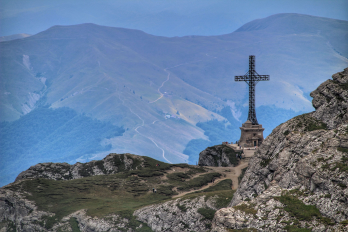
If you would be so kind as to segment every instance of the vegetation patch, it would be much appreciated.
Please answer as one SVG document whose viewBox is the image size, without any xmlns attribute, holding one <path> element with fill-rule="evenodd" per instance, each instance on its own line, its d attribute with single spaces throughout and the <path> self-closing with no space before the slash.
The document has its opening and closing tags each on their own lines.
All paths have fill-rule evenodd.
<svg viewBox="0 0 348 232">
<path fill-rule="evenodd" d="M 152 232 L 152 230 L 148 225 L 137 220 L 135 216 L 133 216 L 133 212 L 135 211 L 129 210 L 124 210 L 117 213 L 121 216 L 119 217 L 125 218 L 129 220 L 127 226 L 129 228 L 118 228 L 126 232 L 130 228 L 137 232 Z"/>
<path fill-rule="evenodd" d="M 323 123 L 324 122 L 314 121 L 316 122 L 311 121 L 305 128 L 306 131 L 312 131 L 321 129 L 325 129 L 323 130 L 327 129 L 327 124 Z"/>
<path fill-rule="evenodd" d="M 80 230 L 78 226 L 78 222 L 77 222 L 76 218 L 72 217 L 69 219 L 69 224 L 70 224 L 72 231 L 73 232 L 80 232 Z"/>
<path fill-rule="evenodd" d="M 209 192 L 218 191 L 227 190 L 231 190 L 232 186 L 232 180 L 230 179 L 226 179 L 221 181 L 215 185 L 211 186 L 208 188 L 203 190 L 203 192 Z"/>
<path fill-rule="evenodd" d="M 4 220 L 0 221 L 0 228 L 2 229 L 6 228 L 7 230 L 5 231 L 10 232 L 16 232 L 17 230 L 16 231 L 16 227 L 15 223 L 9 220 Z"/>
<path fill-rule="evenodd" d="M 336 165 L 331 169 L 333 171 L 337 169 L 338 168 L 340 172 L 348 172 L 348 156 L 346 155 L 345 155 L 341 157 L 341 162 L 337 162 L 333 163 Z"/>
<path fill-rule="evenodd" d="M 316 206 L 312 205 L 306 205 L 300 200 L 296 197 L 288 193 L 283 194 L 279 197 L 274 197 L 275 199 L 280 201 L 281 203 L 285 205 L 284 210 L 286 211 L 292 216 L 299 220 L 307 221 L 311 221 L 313 217 L 315 217 L 319 219 L 326 224 L 330 224 L 331 223 L 331 219 L 322 216 L 320 212 Z"/>
<path fill-rule="evenodd" d="M 332 159 L 334 157 L 332 156 L 329 157 L 325 159 L 324 157 L 317 158 L 317 161 L 320 162 L 326 162 Z"/>
<path fill-rule="evenodd" d="M 193 193 L 188 194 L 181 199 L 192 199 L 197 197 L 204 196 L 207 201 L 210 197 L 214 197 L 215 201 L 215 207 L 218 209 L 224 208 L 228 206 L 232 199 L 235 192 L 235 190 L 230 190 L 221 190 L 209 192 L 198 191 Z"/>
<path fill-rule="evenodd" d="M 302 201 L 295 197 L 289 194 L 282 194 L 282 196 L 274 198 L 278 200 L 285 205 L 284 210 L 288 212 L 290 215 L 295 217 L 300 220 L 310 221 L 311 220 L 313 216 L 318 217 L 322 216 L 321 215 L 319 211 L 315 206 L 311 205 L 305 205 Z"/>
<path fill-rule="evenodd" d="M 289 129 L 288 131 L 287 129 L 283 134 L 286 136 L 290 133 Z"/>
<path fill-rule="evenodd" d="M 242 169 L 241 168 L 241 173 L 238 178 L 238 183 L 240 184 L 244 176 L 247 169 L 247 167 Z"/>
<path fill-rule="evenodd" d="M 167 196 L 171 196 L 179 194 L 171 189 L 175 188 L 174 187 L 173 185 L 162 185 L 157 188 L 157 193 L 160 194 Z"/>
<path fill-rule="evenodd" d="M 212 180 L 221 176 L 221 174 L 219 173 L 208 173 L 187 181 L 183 183 L 183 185 L 177 188 L 178 190 L 183 191 L 187 191 L 193 189 L 199 188 L 211 182 L 212 182 Z"/>
<path fill-rule="evenodd" d="M 340 224 L 345 225 L 345 226 L 348 225 L 348 220 L 343 220 L 345 221 L 341 221 Z"/>
<path fill-rule="evenodd" d="M 348 90 L 348 83 L 340 83 L 340 87 L 345 90 Z"/>
<path fill-rule="evenodd" d="M 294 225 L 288 225 L 284 227 L 286 228 L 285 229 L 289 232 L 310 232 L 313 230 L 305 228 L 300 228 Z"/>
<path fill-rule="evenodd" d="M 345 153 L 348 153 L 348 148 L 338 147 L 337 146 L 337 150 Z M 347 157 L 347 159 L 348 159 L 348 158 Z"/>
<path fill-rule="evenodd" d="M 265 167 L 273 160 L 269 159 L 262 159 L 260 163 L 260 165 L 263 167 Z"/>
<path fill-rule="evenodd" d="M 210 209 L 212 208 L 204 207 L 205 208 L 200 208 L 196 211 L 204 217 L 204 219 L 211 220 L 213 220 L 216 210 Z"/>
<path fill-rule="evenodd" d="M 316 118 L 312 117 L 308 114 L 302 114 L 304 115 L 300 115 L 294 118 L 297 122 L 297 126 L 296 124 L 295 128 L 302 128 L 304 125 L 304 131 L 312 131 L 322 129 L 327 129 L 327 125 L 321 121 L 317 120 Z"/>
<path fill-rule="evenodd" d="M 241 229 L 228 229 L 229 232 L 258 232 L 258 230 L 254 228 L 245 228 Z"/>
<path fill-rule="evenodd" d="M 176 172 L 174 173 L 168 174 L 167 177 L 169 179 L 179 181 L 185 181 L 185 179 L 190 179 L 190 176 L 186 173 L 180 172 Z"/>
<path fill-rule="evenodd" d="M 227 156 L 229 160 L 231 165 L 237 166 L 239 164 L 239 160 L 237 159 L 236 155 L 241 153 L 240 151 L 239 153 L 234 151 L 235 150 L 225 145 L 222 145 L 222 152 L 224 152 L 226 156 Z"/>
<path fill-rule="evenodd" d="M 181 206 L 179 203 L 176 205 L 182 212 L 186 212 L 187 211 L 187 207 L 184 205 L 182 204 Z"/>
<path fill-rule="evenodd" d="M 248 205 L 243 203 L 243 204 L 238 205 L 233 207 L 234 208 L 237 210 L 243 211 L 244 212 L 248 214 L 252 214 L 252 215 L 256 216 L 257 210 L 254 209 L 254 206 L 256 205 L 252 204 Z"/>
<path fill-rule="evenodd" d="M 55 216 L 52 217 L 48 216 L 44 216 L 40 218 L 42 219 L 41 220 L 39 224 L 47 229 L 51 229 L 52 228 L 54 224 L 58 222 L 58 218 Z"/>
</svg>

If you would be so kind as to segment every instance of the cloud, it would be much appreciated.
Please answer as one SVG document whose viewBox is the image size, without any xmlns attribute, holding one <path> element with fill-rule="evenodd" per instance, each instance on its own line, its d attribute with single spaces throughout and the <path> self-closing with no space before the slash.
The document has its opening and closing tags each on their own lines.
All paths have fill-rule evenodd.
<svg viewBox="0 0 348 232">
<path fill-rule="evenodd" d="M 234 118 L 238 121 L 240 121 L 239 117 L 240 118 L 241 117 L 242 113 L 242 112 L 236 108 L 235 103 L 235 102 L 228 100 L 227 103 L 228 106 L 230 106 L 231 111 Z"/>
</svg>

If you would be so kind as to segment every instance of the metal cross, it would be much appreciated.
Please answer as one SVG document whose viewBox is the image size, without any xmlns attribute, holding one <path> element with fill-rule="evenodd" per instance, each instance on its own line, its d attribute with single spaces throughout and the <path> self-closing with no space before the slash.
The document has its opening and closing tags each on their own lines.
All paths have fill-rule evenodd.
<svg viewBox="0 0 348 232">
<path fill-rule="evenodd" d="M 256 84 L 260 81 L 268 81 L 269 79 L 269 75 L 259 75 L 255 70 L 255 56 L 250 54 L 249 59 L 249 71 L 243 76 L 235 76 L 235 81 L 245 81 L 249 86 L 249 105 L 248 120 L 252 122 L 252 125 L 258 125 L 258 122 L 256 117 L 255 106 L 255 88 Z"/>
</svg>

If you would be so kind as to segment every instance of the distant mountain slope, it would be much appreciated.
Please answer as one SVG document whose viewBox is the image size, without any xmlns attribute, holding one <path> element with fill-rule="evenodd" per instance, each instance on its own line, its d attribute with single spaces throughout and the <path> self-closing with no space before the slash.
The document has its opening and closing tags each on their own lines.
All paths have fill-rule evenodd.
<svg viewBox="0 0 348 232">
<path fill-rule="evenodd" d="M 26 38 L 27 37 L 31 36 L 30 34 L 22 33 L 21 34 L 17 34 L 6 36 L 1 36 L 0 38 L 0 42 L 13 40 L 18 39 Z"/>
<path fill-rule="evenodd" d="M 348 22 L 295 14 L 281 14 L 251 22 L 233 33 L 219 36 L 190 36 L 170 38 L 150 35 L 140 31 L 87 24 L 68 26 L 55 26 L 38 34 L 23 39 L 3 42 L 0 45 L 0 121 L 13 121 L 39 107 L 50 107 L 54 109 L 68 107 L 80 114 L 119 126 L 126 130 L 123 136 L 100 139 L 102 146 L 111 147 L 109 151 L 87 153 L 79 158 L 83 160 L 89 160 L 93 157 L 103 158 L 109 152 L 126 152 L 149 156 L 167 162 L 187 162 L 189 157 L 183 153 L 185 149 L 200 152 L 197 148 L 186 147 L 190 141 L 204 140 L 209 143 L 207 135 L 211 134 L 196 124 L 215 120 L 227 131 L 238 131 L 238 126 L 246 119 L 248 99 L 246 83 L 234 83 L 234 75 L 244 75 L 248 68 L 248 55 L 256 55 L 256 69 L 259 74 L 270 74 L 271 81 L 258 84 L 256 90 L 256 104 L 260 113 L 272 110 L 271 124 L 268 117 L 260 116 L 269 127 L 268 131 L 293 116 L 313 109 L 309 99 L 309 93 L 330 74 L 347 66 L 345 37 L 348 30 Z M 234 134 L 228 138 L 234 141 L 239 139 L 239 134 Z M 282 26 L 289 29 L 280 30 Z M 28 167 L 35 163 L 27 163 Z M 306 29 L 313 26 L 313 30 Z"/>
</svg>

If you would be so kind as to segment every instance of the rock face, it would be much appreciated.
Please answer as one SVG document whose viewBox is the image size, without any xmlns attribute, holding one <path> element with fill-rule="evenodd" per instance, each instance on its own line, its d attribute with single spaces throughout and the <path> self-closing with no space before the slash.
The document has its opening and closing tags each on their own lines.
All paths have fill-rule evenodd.
<svg viewBox="0 0 348 232">
<path fill-rule="evenodd" d="M 195 198 L 183 200 L 179 199 L 166 202 L 166 203 L 148 206 L 135 211 L 133 216 L 136 216 L 138 220 L 148 224 L 152 229 L 152 230 L 157 232 L 166 231 L 184 232 L 185 231 L 210 231 L 211 222 L 211 218 L 207 218 L 199 213 L 199 209 L 203 209 L 214 212 L 216 211 L 214 198 L 209 198 L 206 202 L 204 196 Z"/>
<path fill-rule="evenodd" d="M 0 232 L 15 231 L 30 231 L 34 232 L 41 231 L 74 231 L 74 222 L 79 231 L 93 231 L 97 232 L 108 231 L 129 231 L 128 228 L 129 220 L 118 215 L 111 214 L 103 218 L 90 217 L 86 215 L 86 210 L 81 210 L 73 213 L 65 217 L 60 221 L 56 221 L 54 213 L 47 212 L 38 210 L 34 203 L 25 199 L 25 197 L 18 193 L 7 189 L 5 190 L 0 187 Z"/>
<path fill-rule="evenodd" d="M 231 148 L 225 145 L 218 145 L 210 147 L 207 148 L 199 154 L 199 158 L 198 165 L 203 166 L 209 166 L 228 167 L 232 167 L 236 166 L 240 163 L 239 162 L 236 156 L 236 152 Z"/>
<path fill-rule="evenodd" d="M 348 68 L 342 72 L 333 75 L 333 80 L 329 80 L 320 85 L 316 90 L 311 93 L 316 111 L 298 116 L 276 127 L 263 143 L 252 159 L 239 187 L 230 204 L 231 208 L 221 209 L 216 213 L 213 224 L 213 231 L 225 231 L 229 228 L 233 229 L 252 228 L 264 231 L 282 231 L 294 228 L 310 228 L 314 231 L 348 231 L 348 116 L 347 112 L 348 106 Z M 291 202 L 297 202 L 303 212 L 312 212 L 304 216 L 291 207 Z M 308 206 L 312 211 L 308 210 Z"/>
<path fill-rule="evenodd" d="M 112 174 L 122 171 L 129 170 L 133 170 L 144 166 L 144 159 L 140 156 L 138 156 L 126 153 L 127 154 L 119 154 L 111 153 L 101 160 L 97 161 L 91 161 L 87 163 L 77 163 L 73 165 L 69 165 L 68 163 L 42 163 L 32 166 L 27 170 L 20 173 L 17 177 L 15 181 L 18 181 L 24 179 L 43 178 L 57 180 L 65 180 L 78 179 L 83 177 L 99 175 Z"/>
</svg>

